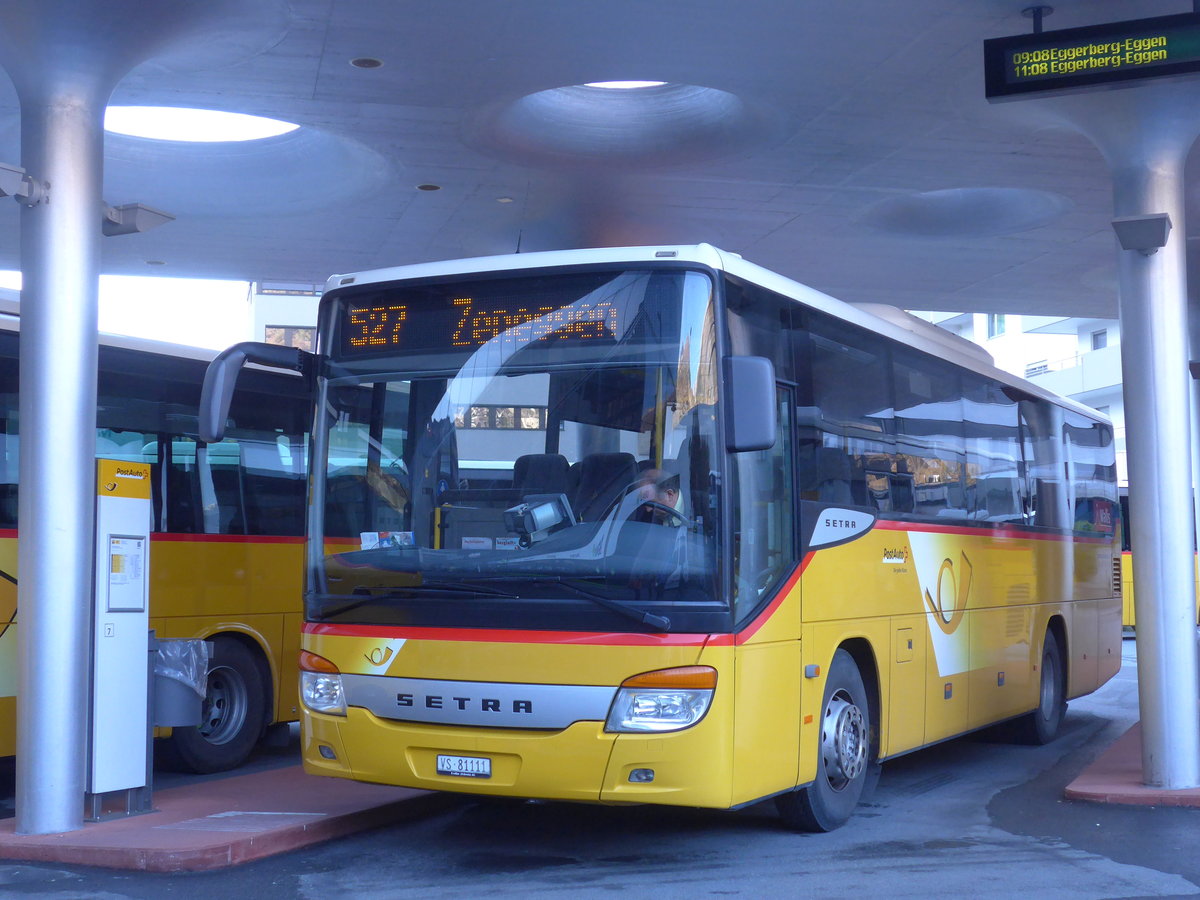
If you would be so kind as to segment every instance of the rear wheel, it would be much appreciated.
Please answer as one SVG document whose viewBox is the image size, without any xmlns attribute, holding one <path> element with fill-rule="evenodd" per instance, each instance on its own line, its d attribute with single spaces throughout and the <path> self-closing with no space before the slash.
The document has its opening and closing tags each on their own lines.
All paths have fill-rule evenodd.
<svg viewBox="0 0 1200 900">
<path fill-rule="evenodd" d="M 1066 712 L 1066 672 L 1061 649 L 1053 631 L 1047 630 L 1044 640 L 1040 672 L 1039 703 L 1037 708 L 1017 721 L 1017 733 L 1021 742 L 1040 745 L 1053 741 L 1057 736 Z"/>
<path fill-rule="evenodd" d="M 861 674 L 852 656 L 846 650 L 838 649 L 831 664 L 823 698 L 817 776 L 812 785 L 776 798 L 776 804 L 782 819 L 790 827 L 805 831 L 827 832 L 838 828 L 849 819 L 863 794 L 871 767 L 870 703 Z"/>
<path fill-rule="evenodd" d="M 215 641 L 207 678 L 207 692 L 202 704 L 201 723 L 197 726 L 173 728 L 169 752 L 181 768 L 200 773 L 223 771 L 238 766 L 248 757 L 265 728 L 267 707 L 266 678 L 255 653 L 239 640 L 220 636 Z"/>
</svg>

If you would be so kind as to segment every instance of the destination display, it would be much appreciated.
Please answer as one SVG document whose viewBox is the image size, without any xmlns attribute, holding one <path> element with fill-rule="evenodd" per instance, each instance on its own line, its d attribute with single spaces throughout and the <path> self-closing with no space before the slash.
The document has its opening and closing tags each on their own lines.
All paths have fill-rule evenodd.
<svg viewBox="0 0 1200 900">
<path fill-rule="evenodd" d="M 1200 13 L 1183 14 L 992 39 L 984 41 L 986 97 L 990 100 L 1009 99 L 1031 94 L 1093 89 L 1140 79 L 1184 75 L 1200 72 Z"/>
<path fill-rule="evenodd" d="M 579 300 L 577 294 L 570 295 L 574 301 L 561 306 L 543 301 L 523 302 L 512 297 L 447 296 L 443 299 L 424 295 L 412 302 L 385 300 L 374 302 L 346 302 L 342 311 L 340 351 L 343 358 L 384 352 L 444 349 L 475 349 L 491 342 L 493 346 L 517 349 L 534 343 L 611 341 L 621 332 L 625 304 L 615 299 Z"/>
</svg>

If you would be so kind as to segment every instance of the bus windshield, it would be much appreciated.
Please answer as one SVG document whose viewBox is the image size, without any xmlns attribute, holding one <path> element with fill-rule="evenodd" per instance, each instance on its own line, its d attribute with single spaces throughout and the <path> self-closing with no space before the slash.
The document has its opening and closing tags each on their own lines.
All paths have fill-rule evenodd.
<svg viewBox="0 0 1200 900">
<path fill-rule="evenodd" d="M 335 296 L 337 323 L 318 422 L 315 517 L 324 536 L 325 556 L 315 564 L 308 601 L 309 620 L 419 626 L 591 631 L 706 632 L 729 630 L 732 617 L 718 567 L 720 458 L 716 436 L 716 331 L 712 279 L 705 273 L 675 268 L 574 273 L 448 281 Z"/>
</svg>

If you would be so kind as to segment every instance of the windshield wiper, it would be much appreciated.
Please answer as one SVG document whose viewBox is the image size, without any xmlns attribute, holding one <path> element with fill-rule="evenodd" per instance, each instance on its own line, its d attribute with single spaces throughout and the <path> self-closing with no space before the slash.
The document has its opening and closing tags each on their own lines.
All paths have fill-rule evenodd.
<svg viewBox="0 0 1200 900">
<path fill-rule="evenodd" d="M 330 618 L 374 602 L 395 599 L 411 599 L 424 593 L 469 594 L 510 599 L 520 599 L 520 595 L 477 583 L 445 580 L 426 580 L 422 584 L 407 587 L 402 591 L 392 588 L 377 588 L 384 593 L 370 594 L 321 594 L 311 595 L 312 599 L 322 601 L 335 600 L 346 600 L 344 604 L 321 611 L 321 618 Z M 670 630 L 670 619 L 617 601 L 570 583 L 560 576 L 542 577 L 528 577 L 531 582 L 556 584 L 568 589 L 580 596 L 634 621 L 662 632 Z"/>
<path fill-rule="evenodd" d="M 553 581 L 606 608 L 642 624 L 650 626 L 658 631 L 665 632 L 670 629 L 670 622 L 669 618 L 627 605 L 594 592 L 586 590 L 559 577 L 547 579 Z"/>
<path fill-rule="evenodd" d="M 461 582 L 434 580 L 427 580 L 420 584 L 407 587 L 402 590 L 394 588 L 374 588 L 380 593 L 327 594 L 310 594 L 311 599 L 322 601 L 347 601 L 340 605 L 322 610 L 320 618 L 328 618 L 343 614 L 374 602 L 401 599 L 412 599 L 423 594 L 470 594 L 509 599 L 520 599 L 520 595 L 490 587 Z"/>
</svg>

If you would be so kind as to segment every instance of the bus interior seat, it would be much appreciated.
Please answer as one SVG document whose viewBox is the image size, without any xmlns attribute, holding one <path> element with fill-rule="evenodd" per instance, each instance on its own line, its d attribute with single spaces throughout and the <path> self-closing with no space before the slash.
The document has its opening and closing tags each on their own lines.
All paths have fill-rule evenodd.
<svg viewBox="0 0 1200 900">
<path fill-rule="evenodd" d="M 583 521 L 592 521 L 600 518 L 622 491 L 635 483 L 638 474 L 635 457 L 629 452 L 602 452 L 587 455 L 581 460 L 579 481 L 575 495 L 572 499 L 572 506 L 578 518 Z"/>
<path fill-rule="evenodd" d="M 572 492 L 570 466 L 565 456 L 557 453 L 524 454 L 515 460 L 513 474 L 513 487 L 519 495 L 538 493 L 561 493 L 569 496 Z"/>
<path fill-rule="evenodd" d="M 817 466 L 818 500 L 829 503 L 854 504 L 850 481 L 852 472 L 851 460 L 841 448 L 822 447 L 817 449 Z"/>
<path fill-rule="evenodd" d="M 980 515 L 987 520 L 1001 522 L 1016 522 L 1022 519 L 1019 499 L 1016 492 L 1017 482 L 1013 479 L 1001 476 L 980 479 L 976 489 L 977 500 L 982 499 Z"/>
<path fill-rule="evenodd" d="M 706 532 L 711 534 L 715 524 L 710 513 L 712 499 L 711 480 L 712 475 L 708 442 L 701 438 L 694 440 L 689 434 L 681 443 L 676 456 L 676 470 L 680 475 L 680 491 L 685 503 L 684 508 L 689 516 L 704 523 Z"/>
</svg>

